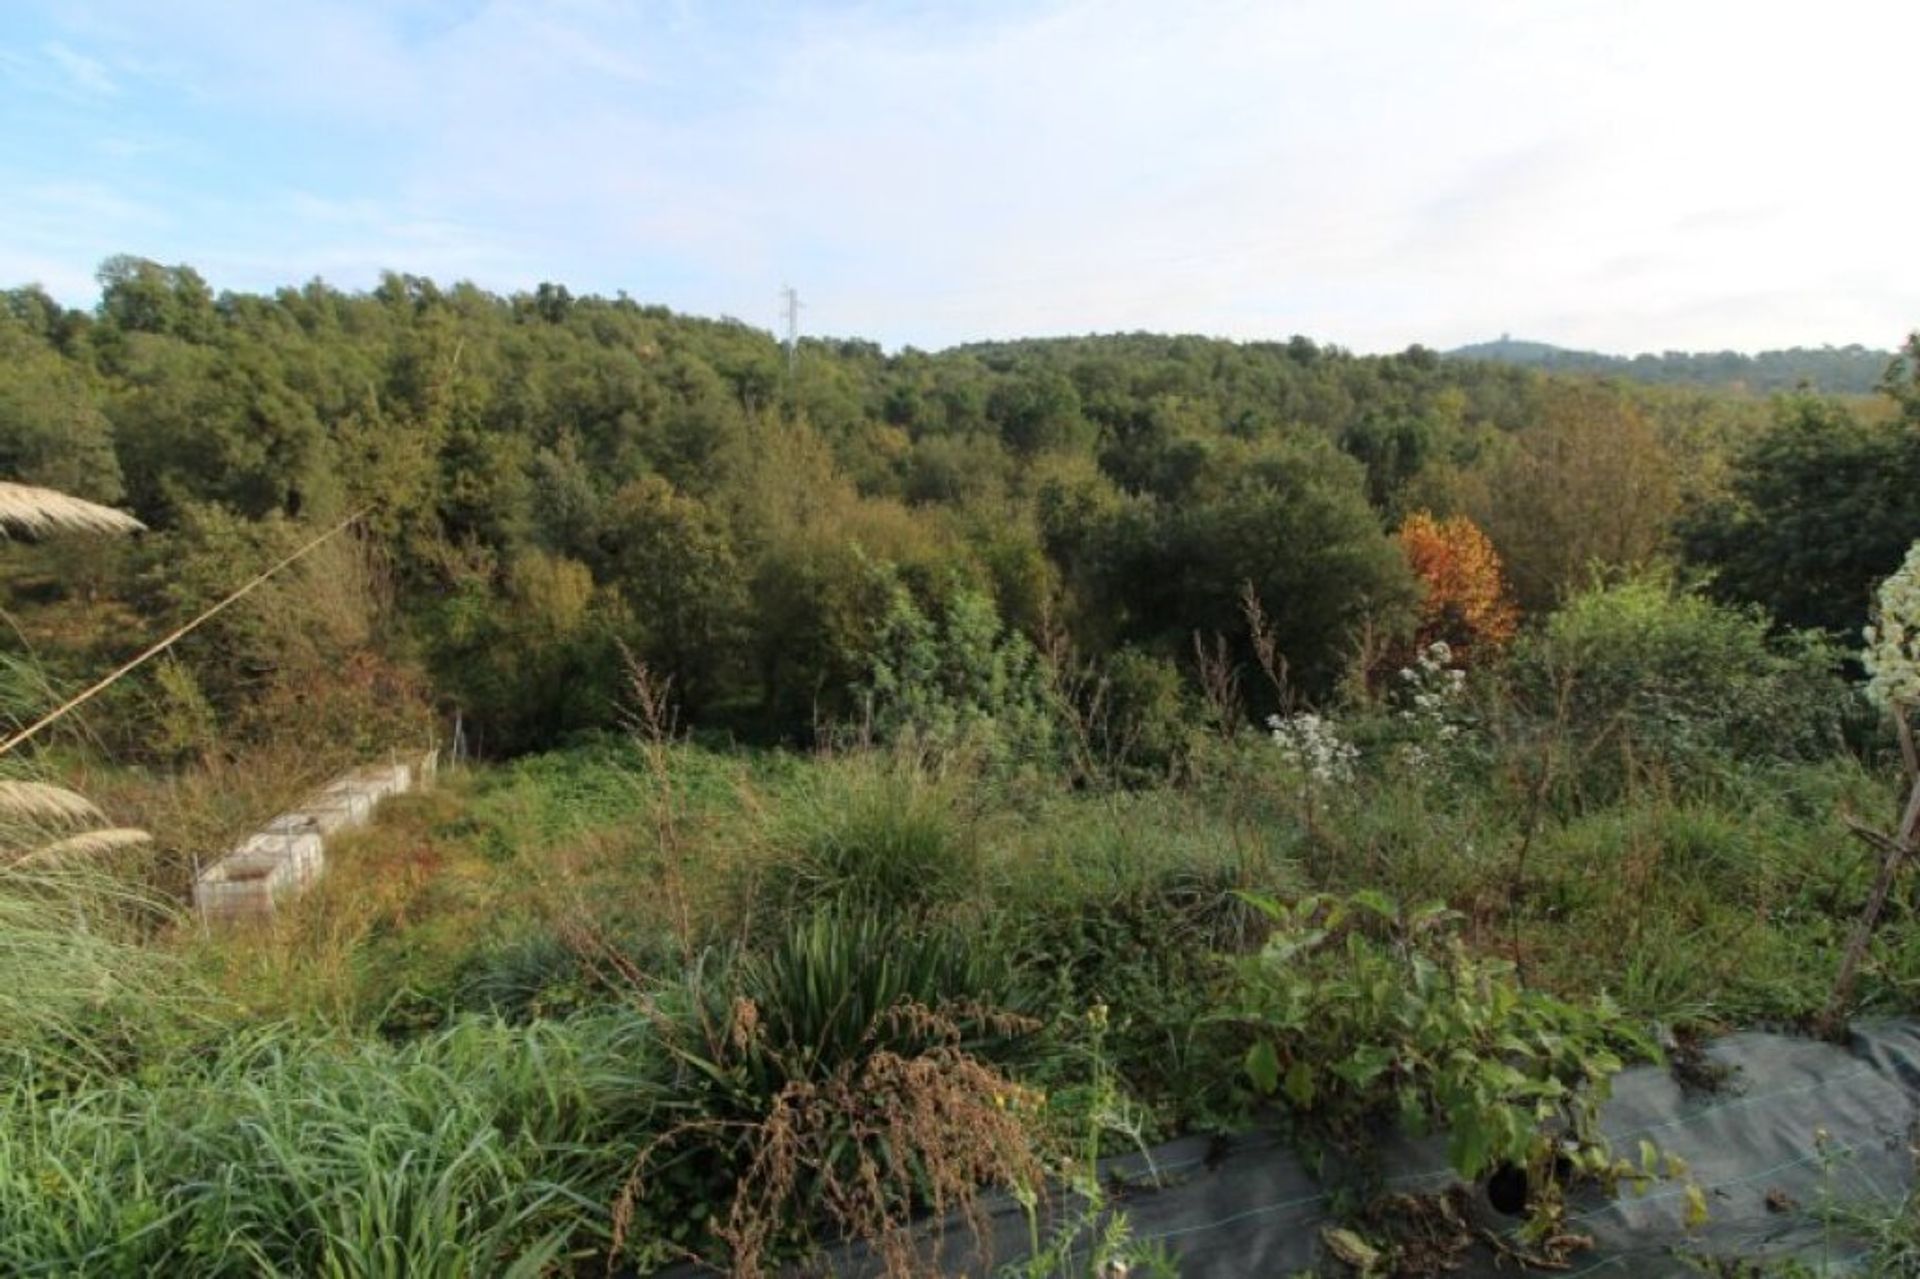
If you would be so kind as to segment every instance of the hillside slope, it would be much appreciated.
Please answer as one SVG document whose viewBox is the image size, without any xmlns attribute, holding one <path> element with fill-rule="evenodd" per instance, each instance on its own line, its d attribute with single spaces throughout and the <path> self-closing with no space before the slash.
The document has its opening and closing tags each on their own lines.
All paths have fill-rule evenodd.
<svg viewBox="0 0 1920 1279">
<path fill-rule="evenodd" d="M 1803 383 L 1828 394 L 1869 394 L 1877 388 L 1894 354 L 1857 345 L 1789 348 L 1748 355 L 1734 351 L 1644 353 L 1629 357 L 1574 349 L 1504 336 L 1497 340 L 1466 345 L 1446 352 L 1447 358 L 1490 362 L 1563 373 L 1593 373 L 1620 376 L 1651 384 L 1696 386 L 1744 390 L 1758 395 L 1790 390 Z"/>
</svg>

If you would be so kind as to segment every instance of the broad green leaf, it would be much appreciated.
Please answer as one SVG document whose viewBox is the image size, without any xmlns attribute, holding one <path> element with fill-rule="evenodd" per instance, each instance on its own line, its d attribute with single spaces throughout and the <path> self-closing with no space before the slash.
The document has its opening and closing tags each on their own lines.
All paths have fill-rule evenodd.
<svg viewBox="0 0 1920 1279">
<path fill-rule="evenodd" d="M 1469 1180 L 1476 1178 L 1486 1169 L 1489 1161 L 1492 1133 L 1482 1124 L 1469 1121 L 1456 1125 L 1449 1140 L 1449 1160 L 1457 1173 Z"/>
<path fill-rule="evenodd" d="M 1391 1051 L 1376 1045 L 1363 1045 L 1355 1050 L 1346 1060 L 1335 1065 L 1332 1069 L 1342 1079 L 1360 1089 L 1368 1088 L 1393 1062 L 1394 1056 Z"/>
<path fill-rule="evenodd" d="M 1392 920 L 1398 917 L 1399 911 L 1397 904 L 1382 892 L 1372 889 L 1360 889 L 1351 894 L 1349 899 L 1353 905 L 1362 907 L 1383 919 Z"/>
<path fill-rule="evenodd" d="M 1257 1090 L 1264 1095 L 1271 1095 L 1279 1085 L 1279 1065 L 1275 1047 L 1271 1041 L 1261 1040 L 1248 1050 L 1245 1062 L 1245 1070 Z"/>
<path fill-rule="evenodd" d="M 1287 1070 L 1284 1083 L 1284 1089 L 1288 1098 L 1303 1109 L 1311 1106 L 1315 1095 L 1315 1086 L 1311 1070 L 1303 1060 L 1295 1060 Z"/>
</svg>

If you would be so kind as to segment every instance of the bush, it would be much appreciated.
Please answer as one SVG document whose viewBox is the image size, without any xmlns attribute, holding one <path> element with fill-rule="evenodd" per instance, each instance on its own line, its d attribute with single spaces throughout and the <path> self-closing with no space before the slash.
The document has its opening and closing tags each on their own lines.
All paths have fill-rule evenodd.
<svg viewBox="0 0 1920 1279">
<path fill-rule="evenodd" d="M 991 597 L 955 585 L 932 608 L 923 608 L 897 579 L 890 585 L 890 603 L 874 638 L 867 677 L 857 692 L 869 712 L 877 740 L 945 753 L 971 749 L 999 767 L 1043 764 L 1055 755 L 1056 735 L 1039 656 L 1025 637 L 1004 627 Z"/>
<path fill-rule="evenodd" d="M 1645 577 L 1609 586 L 1596 586 L 1574 597 L 1518 644 L 1506 671 L 1509 688 L 1525 713 L 1562 723 L 1584 751 L 1601 786 L 1609 770 L 1602 746 L 1639 761 L 1687 772 L 1724 760 L 1809 759 L 1833 750 L 1856 699 L 1839 676 L 1840 653 L 1822 638 L 1802 631 L 1773 636 L 1766 616 L 1757 609 L 1723 606 L 1657 577 Z"/>
<path fill-rule="evenodd" d="M 1094 747 L 1122 782 L 1143 782 L 1166 778 L 1177 769 L 1185 749 L 1191 725 L 1197 720 L 1185 698 L 1180 673 L 1174 662 L 1128 646 L 1114 653 L 1104 664 L 1104 712 L 1093 726 Z"/>
<path fill-rule="evenodd" d="M 1534 1194 L 1527 1236 L 1549 1249 L 1564 1241 L 1556 1172 L 1562 1165 L 1609 1182 L 1637 1171 L 1614 1160 L 1598 1126 L 1598 1112 L 1625 1053 L 1652 1057 L 1655 1049 L 1604 1002 L 1587 1009 L 1520 986 L 1507 963 L 1472 957 L 1457 934 L 1455 914 L 1436 905 L 1405 911 L 1378 894 L 1363 891 L 1345 899 L 1308 898 L 1293 905 L 1254 898 L 1276 927 L 1262 952 L 1244 964 L 1241 985 L 1228 1016 L 1251 1035 L 1244 1070 L 1258 1095 L 1280 1099 L 1302 1135 L 1358 1152 L 1372 1140 L 1375 1123 L 1393 1117 L 1415 1137 L 1435 1129 L 1447 1133 L 1449 1162 L 1462 1178 L 1477 1179 L 1505 1166 L 1525 1170 Z"/>
</svg>

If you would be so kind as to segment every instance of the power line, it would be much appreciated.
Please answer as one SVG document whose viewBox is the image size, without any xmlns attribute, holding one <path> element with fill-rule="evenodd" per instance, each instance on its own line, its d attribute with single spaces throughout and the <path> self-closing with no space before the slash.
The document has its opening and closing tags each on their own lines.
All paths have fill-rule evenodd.
<svg viewBox="0 0 1920 1279">
<path fill-rule="evenodd" d="M 0 755 L 6 754 L 117 681 L 259 587 L 285 567 L 300 559 L 362 518 L 370 508 L 361 508 L 246 582 L 213 605 L 89 687 L 46 714 L 32 724 L 0 742 Z"/>
</svg>

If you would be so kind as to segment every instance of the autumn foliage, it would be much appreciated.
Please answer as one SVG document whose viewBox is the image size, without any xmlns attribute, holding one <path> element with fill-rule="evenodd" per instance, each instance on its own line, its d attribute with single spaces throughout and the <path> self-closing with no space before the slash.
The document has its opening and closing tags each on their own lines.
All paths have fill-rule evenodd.
<svg viewBox="0 0 1920 1279">
<path fill-rule="evenodd" d="M 1423 510 L 1409 516 L 1398 531 L 1398 540 L 1424 591 L 1419 610 L 1418 645 L 1422 647 L 1444 640 L 1458 656 L 1503 645 L 1515 632 L 1519 616 L 1504 581 L 1501 560 L 1490 539 L 1473 521 L 1459 514 L 1442 520 Z"/>
</svg>

